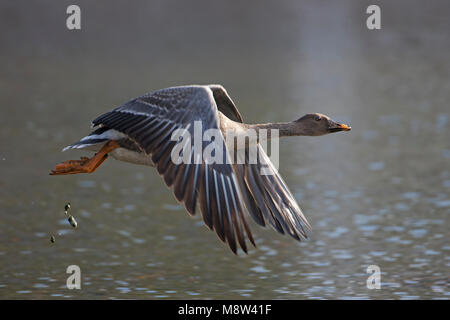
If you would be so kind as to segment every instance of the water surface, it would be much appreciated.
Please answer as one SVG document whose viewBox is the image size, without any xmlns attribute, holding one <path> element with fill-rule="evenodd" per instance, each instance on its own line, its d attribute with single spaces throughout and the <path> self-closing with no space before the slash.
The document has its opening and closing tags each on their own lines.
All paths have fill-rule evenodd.
<svg viewBox="0 0 450 320">
<path fill-rule="evenodd" d="M 2 3 L 0 66 L 0 173 L 0 299 L 172 299 L 176 298 L 221 299 L 449 299 L 450 244 L 448 228 L 450 209 L 450 144 L 449 120 L 450 82 L 448 5 L 444 1 L 423 5 L 419 1 L 406 7 L 400 3 L 381 2 L 384 23 L 381 31 L 366 30 L 363 2 L 279 2 L 275 3 L 203 6 L 164 2 L 115 2 L 109 6 L 80 1 L 85 18 L 82 31 L 75 33 L 67 32 L 64 23 L 65 6 L 43 1 L 41 6 Z M 247 122 L 284 121 L 297 118 L 308 112 L 321 112 L 352 126 L 352 132 L 319 137 L 287 138 L 280 144 L 280 170 L 314 229 L 309 240 L 300 243 L 254 224 L 258 248 L 235 257 L 213 232 L 208 231 L 199 217 L 190 218 L 153 169 L 107 160 L 95 174 L 51 177 L 47 173 L 57 162 L 87 154 L 75 151 L 60 153 L 61 148 L 88 133 L 91 119 L 138 95 L 164 87 L 192 83 L 221 83 L 227 88 Z M 66 267 L 73 264 L 81 266 L 82 290 L 66 289 Z M 368 265 L 379 265 L 382 274 L 380 291 L 366 288 Z M 68 200 L 80 227 L 74 231 L 67 222 L 63 208 Z M 55 244 L 50 243 L 50 234 L 57 234 Z"/>
</svg>

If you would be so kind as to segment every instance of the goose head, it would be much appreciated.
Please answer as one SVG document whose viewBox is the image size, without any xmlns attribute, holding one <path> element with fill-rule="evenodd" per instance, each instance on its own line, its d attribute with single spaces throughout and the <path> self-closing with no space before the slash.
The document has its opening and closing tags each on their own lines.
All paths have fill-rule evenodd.
<svg viewBox="0 0 450 320">
<path fill-rule="evenodd" d="M 329 117 L 325 115 L 318 113 L 310 113 L 312 114 L 307 114 L 297 120 L 294 121 L 294 130 L 303 135 L 318 136 L 336 132 L 345 131 L 350 131 L 351 127 L 345 124 L 338 123 L 334 121 Z"/>
</svg>

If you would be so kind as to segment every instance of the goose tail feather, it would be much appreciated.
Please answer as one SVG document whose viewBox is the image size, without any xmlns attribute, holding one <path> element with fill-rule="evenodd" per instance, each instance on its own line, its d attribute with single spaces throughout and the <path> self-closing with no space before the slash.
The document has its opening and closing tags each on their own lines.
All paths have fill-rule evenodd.
<svg viewBox="0 0 450 320">
<path fill-rule="evenodd" d="M 125 137 L 125 135 L 113 129 L 110 129 L 106 127 L 100 127 L 87 136 L 82 138 L 81 140 L 63 148 L 62 151 L 66 151 L 70 149 L 86 149 L 95 151 L 101 147 L 104 143 L 110 140 L 117 140 L 121 139 Z"/>
</svg>

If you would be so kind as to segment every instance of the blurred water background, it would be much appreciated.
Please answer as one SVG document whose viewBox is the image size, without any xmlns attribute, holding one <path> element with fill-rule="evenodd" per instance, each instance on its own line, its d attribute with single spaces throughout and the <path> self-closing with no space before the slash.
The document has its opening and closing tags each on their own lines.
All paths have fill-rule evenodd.
<svg viewBox="0 0 450 320">
<path fill-rule="evenodd" d="M 450 299 L 450 247 L 448 225 L 450 218 L 450 106 L 450 3 L 446 1 L 377 1 L 382 11 L 382 30 L 370 31 L 366 27 L 368 1 L 78 1 L 82 14 L 82 31 L 69 31 L 66 27 L 66 8 L 73 1 L 0 1 L 0 299 L 105 299 L 116 298 L 171 299 L 175 298 L 274 299 Z M 108 159 L 95 174 L 52 177 L 47 174 L 57 162 L 87 154 L 80 152 L 59 153 L 62 148 L 90 132 L 90 120 L 134 97 L 167 86 L 191 84 L 220 83 L 226 87 L 247 122 L 289 121 L 309 112 L 321 112 L 352 126 L 353 131 L 321 137 L 288 138 L 280 142 L 280 170 L 314 229 L 309 240 L 301 243 L 252 224 L 259 247 L 236 257 L 204 226 L 199 216 L 190 218 L 153 169 Z M 66 267 L 73 264 L 81 266 L 82 290 L 66 289 Z M 368 265 L 381 267 L 381 290 L 369 290 L 366 285 Z M 71 229 L 62 210 L 67 200 L 73 204 L 70 212 L 78 219 L 79 229 Z M 50 243 L 50 235 L 59 233 L 54 244 Z"/>
</svg>

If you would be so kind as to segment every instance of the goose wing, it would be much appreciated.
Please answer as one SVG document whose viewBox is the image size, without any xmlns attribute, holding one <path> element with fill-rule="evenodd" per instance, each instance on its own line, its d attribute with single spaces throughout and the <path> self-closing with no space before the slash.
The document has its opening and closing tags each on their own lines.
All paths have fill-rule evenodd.
<svg viewBox="0 0 450 320">
<path fill-rule="evenodd" d="M 229 161 L 223 137 L 219 129 L 219 120 L 217 107 L 212 91 L 206 86 L 186 86 L 163 89 L 135 99 L 99 117 L 93 121 L 93 126 L 101 125 L 118 131 L 124 134 L 152 158 L 158 172 L 163 178 L 168 187 L 172 189 L 177 200 L 183 203 L 186 209 L 191 215 L 195 214 L 197 203 L 200 209 L 204 222 L 210 229 L 215 230 L 221 240 L 227 243 L 235 254 L 237 249 L 236 241 L 246 253 L 245 234 L 254 245 L 254 240 L 244 215 L 245 207 L 233 168 Z M 194 137 L 196 122 L 201 124 L 200 140 L 208 129 L 216 129 L 215 145 L 223 147 L 222 159 L 217 155 L 216 159 L 217 163 L 208 163 L 202 159 L 203 150 L 211 143 L 203 140 L 200 152 L 196 151 L 189 139 L 185 139 L 185 144 L 180 147 L 180 154 L 188 160 L 177 164 L 172 161 L 171 154 L 178 142 L 171 139 L 172 135 L 176 129 L 181 129 L 182 135 L 189 132 L 189 136 Z"/>
<path fill-rule="evenodd" d="M 257 145 L 256 151 L 258 159 L 256 165 L 248 160 L 249 150 L 245 150 L 243 164 L 235 164 L 234 168 L 237 175 L 239 184 L 247 207 L 250 214 L 257 223 L 264 226 L 267 221 L 274 229 L 283 234 L 287 233 L 294 238 L 298 240 L 307 237 L 304 226 L 310 231 L 311 227 L 299 206 L 278 171 L 273 165 L 261 145 Z M 232 100 L 223 86 L 219 85 L 208 85 L 213 93 L 218 109 L 230 119 L 242 123 L 243 121 L 242 117 Z"/>
<path fill-rule="evenodd" d="M 259 159 L 257 164 L 232 164 L 220 129 L 218 110 L 233 120 L 242 123 L 242 117 L 222 86 L 210 86 L 191 86 L 167 88 L 134 99 L 94 120 L 93 124 L 107 127 L 123 133 L 143 151 L 151 157 L 158 172 L 163 178 L 167 186 L 171 188 L 178 201 L 182 202 L 189 213 L 194 216 L 197 206 L 200 210 L 205 224 L 217 233 L 220 239 L 228 244 L 232 251 L 236 254 L 238 244 L 247 253 L 246 237 L 255 245 L 253 237 L 245 217 L 247 211 L 257 223 L 264 226 L 267 222 L 280 233 L 287 233 L 296 239 L 307 236 L 302 225 L 309 226 L 295 200 L 262 148 L 258 146 Z M 222 147 L 223 153 L 215 156 L 215 162 L 210 163 L 202 157 L 210 142 L 201 139 L 209 129 L 215 129 L 214 143 L 217 151 Z M 196 123 L 200 123 L 200 151 L 187 138 L 183 144 L 171 139 L 174 132 L 179 129 L 183 138 L 186 133 L 193 138 L 195 134 Z M 178 145 L 184 161 L 180 163 L 172 162 L 172 153 Z"/>
<path fill-rule="evenodd" d="M 246 160 L 234 165 L 237 175 L 239 184 L 246 200 L 247 206 L 251 206 L 249 212 L 254 220 L 259 224 L 263 226 L 267 223 L 272 226 L 275 230 L 282 234 L 286 233 L 297 240 L 308 237 L 305 228 L 311 230 L 311 227 L 296 201 L 278 171 L 273 165 L 263 148 L 258 144 L 256 148 L 258 158 L 256 163 L 248 162 L 248 152 L 246 155 Z"/>
<path fill-rule="evenodd" d="M 242 123 L 243 121 L 242 117 L 231 98 L 223 86 L 215 84 L 211 85 L 207 85 L 213 93 L 213 94 L 217 107 L 225 116 L 234 121 Z"/>
</svg>

